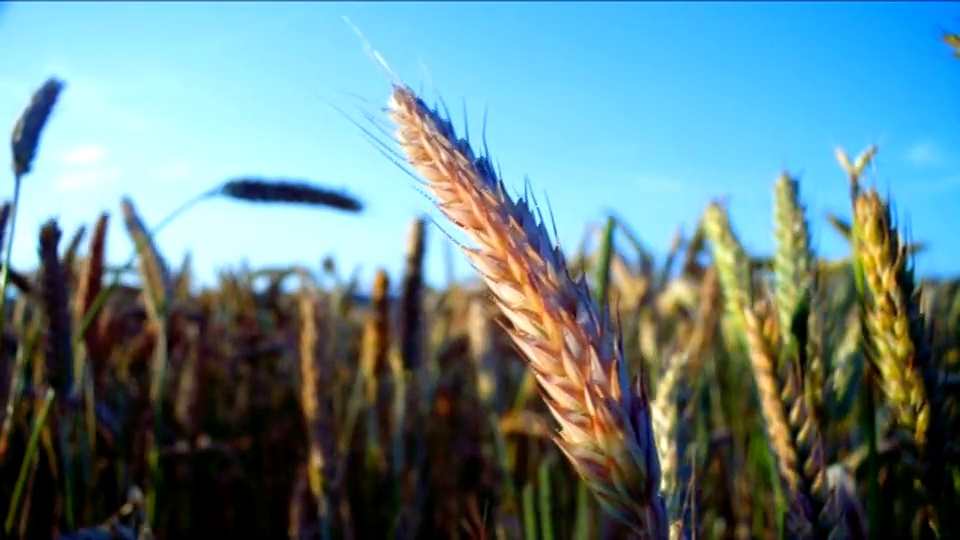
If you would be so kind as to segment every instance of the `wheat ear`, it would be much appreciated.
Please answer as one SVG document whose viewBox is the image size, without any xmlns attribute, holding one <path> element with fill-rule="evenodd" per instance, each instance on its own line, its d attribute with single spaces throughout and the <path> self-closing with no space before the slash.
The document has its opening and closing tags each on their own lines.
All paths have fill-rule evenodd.
<svg viewBox="0 0 960 540">
<path fill-rule="evenodd" d="M 487 157 L 477 158 L 467 142 L 457 138 L 450 124 L 406 86 L 394 85 L 389 114 L 398 127 L 397 138 L 411 165 L 426 179 L 426 187 L 437 199 L 436 206 L 477 244 L 477 248 L 463 247 L 513 326 L 506 329 L 534 372 L 542 396 L 561 428 L 554 440 L 606 510 L 642 538 L 666 538 L 668 523 L 664 504 L 659 492 L 660 472 L 646 392 L 640 379 L 628 386 L 621 341 L 606 309 L 596 305 L 584 280 L 574 281 L 569 275 L 563 255 L 554 246 L 542 220 L 537 220 L 524 199 L 511 200 Z"/>
</svg>

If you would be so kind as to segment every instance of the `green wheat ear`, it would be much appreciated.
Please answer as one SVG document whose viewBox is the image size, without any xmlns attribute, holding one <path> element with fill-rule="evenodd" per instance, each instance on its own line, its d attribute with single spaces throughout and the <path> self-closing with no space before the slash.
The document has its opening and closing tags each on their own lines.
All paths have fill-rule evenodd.
<svg viewBox="0 0 960 540">
<path fill-rule="evenodd" d="M 775 218 L 774 231 L 776 243 L 774 262 L 775 295 L 783 345 L 786 351 L 792 350 L 796 341 L 790 329 L 793 317 L 801 297 L 811 285 L 813 258 L 810 248 L 810 236 L 804 208 L 799 200 L 797 180 L 783 173 L 775 184 Z"/>
<path fill-rule="evenodd" d="M 740 335 L 744 333 L 743 309 L 752 304 L 750 263 L 745 251 L 731 227 L 727 213 L 718 202 L 713 202 L 707 208 L 703 217 L 703 225 L 706 237 L 711 245 L 713 258 L 721 285 L 727 315 L 731 318 Z"/>
</svg>

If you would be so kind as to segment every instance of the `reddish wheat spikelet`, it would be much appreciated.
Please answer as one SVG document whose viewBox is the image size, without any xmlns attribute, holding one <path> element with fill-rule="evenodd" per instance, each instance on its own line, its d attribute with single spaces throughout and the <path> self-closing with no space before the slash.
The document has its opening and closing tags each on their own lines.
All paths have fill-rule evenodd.
<svg viewBox="0 0 960 540">
<path fill-rule="evenodd" d="M 87 230 L 85 225 L 80 225 L 75 231 L 72 237 L 63 250 L 62 261 L 65 271 L 66 278 L 71 289 L 76 289 L 76 282 L 77 276 L 76 267 L 77 255 L 79 251 L 81 242 L 85 239 Z"/>
<path fill-rule="evenodd" d="M 106 236 L 109 219 L 109 214 L 103 212 L 97 219 L 90 241 L 89 250 L 86 260 L 83 264 L 77 287 L 76 300 L 74 305 L 75 319 L 79 325 L 87 315 L 103 287 L 103 275 L 105 264 L 105 250 Z M 88 327 L 82 335 L 89 357 L 94 361 L 94 378 L 99 382 L 104 366 L 102 344 L 99 335 Z"/>
<path fill-rule="evenodd" d="M 171 296 L 169 271 L 165 261 L 158 251 L 148 230 L 131 199 L 124 197 L 121 201 L 121 207 L 124 223 L 138 251 L 144 303 L 148 313 L 152 318 L 158 320 L 164 317 Z"/>
<path fill-rule="evenodd" d="M 390 321 L 389 276 L 385 270 L 379 269 L 375 275 L 371 298 L 371 305 L 364 328 L 361 358 L 361 368 L 364 373 L 369 419 L 368 427 L 372 443 L 371 448 L 378 467 L 385 468 L 393 464 L 389 462 L 388 455 L 393 429 L 393 412 L 391 408 L 394 392 L 391 368 L 389 361 L 390 345 Z"/>
<path fill-rule="evenodd" d="M 457 138 L 450 123 L 429 107 L 409 87 L 394 84 L 389 114 L 398 127 L 397 138 L 411 165 L 426 178 L 426 187 L 437 197 L 436 206 L 480 247 L 462 249 L 482 276 L 512 326 L 506 330 L 535 373 L 542 396 L 561 428 L 555 441 L 607 511 L 643 538 L 667 538 L 667 515 L 659 491 L 660 473 L 646 391 L 640 378 L 628 385 L 621 341 L 606 309 L 595 304 L 585 281 L 571 279 L 562 253 L 553 245 L 542 219 L 538 221 L 524 199 L 512 200 L 486 157 L 476 158 L 468 143 Z"/>
</svg>

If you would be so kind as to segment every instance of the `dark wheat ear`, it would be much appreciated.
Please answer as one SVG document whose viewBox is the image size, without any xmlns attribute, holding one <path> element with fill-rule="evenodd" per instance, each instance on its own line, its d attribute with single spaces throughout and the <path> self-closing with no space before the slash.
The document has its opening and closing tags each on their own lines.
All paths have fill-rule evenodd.
<svg viewBox="0 0 960 540">
<path fill-rule="evenodd" d="M 60 396 L 66 396 L 73 388 L 74 381 L 73 362 L 69 308 L 69 296 L 65 271 L 58 253 L 58 249 L 62 233 L 56 221 L 51 219 L 41 227 L 39 239 L 39 251 L 41 266 L 41 291 L 46 325 L 44 337 L 44 351 L 47 381 L 52 389 Z"/>
<path fill-rule="evenodd" d="M 231 180 L 225 183 L 216 193 L 233 199 L 257 203 L 270 203 L 299 204 L 328 207 L 351 212 L 360 212 L 364 206 L 361 201 L 348 194 L 331 190 L 300 180 L 271 180 L 259 178 L 248 177 Z"/>
<path fill-rule="evenodd" d="M 33 94 L 31 100 L 18 119 L 14 126 L 11 138 L 11 147 L 14 173 L 18 178 L 30 172 L 39 144 L 40 137 L 50 115 L 64 86 L 61 80 L 54 78 L 50 78 Z"/>
</svg>

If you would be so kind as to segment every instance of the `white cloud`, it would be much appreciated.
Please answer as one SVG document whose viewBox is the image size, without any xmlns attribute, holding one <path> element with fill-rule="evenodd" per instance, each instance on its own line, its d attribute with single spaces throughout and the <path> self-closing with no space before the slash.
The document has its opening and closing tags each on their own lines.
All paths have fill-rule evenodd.
<svg viewBox="0 0 960 540">
<path fill-rule="evenodd" d="M 681 194 L 689 191 L 692 186 L 687 182 L 668 177 L 642 177 L 636 180 L 637 184 L 639 190 L 645 193 L 665 194 Z"/>
<path fill-rule="evenodd" d="M 640 189 L 647 192 L 666 194 L 682 194 L 690 188 L 684 182 L 672 179 L 663 178 L 657 179 L 648 179 L 640 183 Z"/>
<path fill-rule="evenodd" d="M 95 188 L 99 188 L 111 183 L 118 179 L 121 171 L 118 167 L 96 167 L 82 170 L 63 172 L 54 182 L 54 186 L 56 190 L 62 193 L 84 191 Z"/>
<path fill-rule="evenodd" d="M 60 163 L 64 165 L 73 166 L 87 166 L 98 165 L 103 163 L 106 153 L 103 145 L 97 144 L 86 144 L 71 148 L 65 152 L 60 157 Z"/>
<path fill-rule="evenodd" d="M 938 165 L 942 163 L 941 155 L 936 145 L 931 141 L 919 141 L 911 146 L 906 153 L 907 160 L 915 166 L 920 167 L 929 167 Z"/>
</svg>

